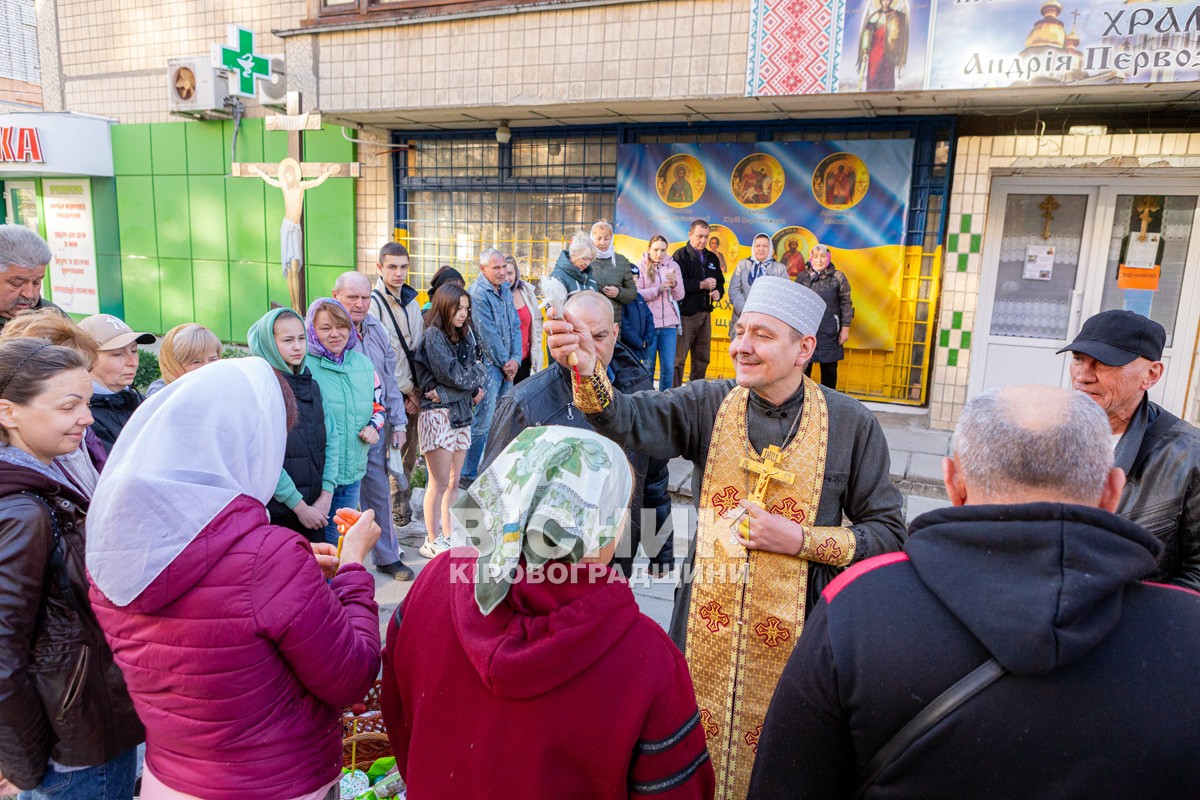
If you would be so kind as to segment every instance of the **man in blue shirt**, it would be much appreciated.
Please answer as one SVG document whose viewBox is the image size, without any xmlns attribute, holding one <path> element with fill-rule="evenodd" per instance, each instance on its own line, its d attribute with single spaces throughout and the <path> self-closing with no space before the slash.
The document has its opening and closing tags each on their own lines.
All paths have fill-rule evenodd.
<svg viewBox="0 0 1200 800">
<path fill-rule="evenodd" d="M 480 255 L 480 274 L 469 288 L 473 325 L 481 347 L 487 376 L 484 399 L 476 407 L 471 432 L 471 442 L 462 471 L 460 486 L 467 487 L 476 477 L 498 400 L 509 391 L 521 360 L 521 341 L 520 324 L 507 279 L 507 269 L 503 253 L 496 249 L 488 249 Z"/>
</svg>

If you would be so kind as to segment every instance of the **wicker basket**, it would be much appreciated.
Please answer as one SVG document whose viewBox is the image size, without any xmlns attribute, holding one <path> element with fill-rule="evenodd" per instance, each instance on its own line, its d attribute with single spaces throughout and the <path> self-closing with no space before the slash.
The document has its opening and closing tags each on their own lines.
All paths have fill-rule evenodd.
<svg viewBox="0 0 1200 800">
<path fill-rule="evenodd" d="M 366 770 L 376 759 L 393 756 L 380 708 L 381 681 L 376 680 L 363 700 L 366 710 L 362 713 L 356 714 L 349 708 L 343 710 L 342 718 L 343 742 L 343 763 L 346 768 Z"/>
</svg>

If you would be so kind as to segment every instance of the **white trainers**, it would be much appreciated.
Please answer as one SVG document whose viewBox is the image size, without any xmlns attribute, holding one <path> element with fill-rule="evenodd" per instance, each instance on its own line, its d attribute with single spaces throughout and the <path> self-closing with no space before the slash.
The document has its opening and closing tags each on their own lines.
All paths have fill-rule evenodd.
<svg viewBox="0 0 1200 800">
<path fill-rule="evenodd" d="M 449 542 L 444 536 L 438 536 L 435 540 L 431 541 L 427 540 L 421 545 L 418 551 L 420 555 L 428 559 L 432 559 L 441 553 L 452 548 Z"/>
</svg>

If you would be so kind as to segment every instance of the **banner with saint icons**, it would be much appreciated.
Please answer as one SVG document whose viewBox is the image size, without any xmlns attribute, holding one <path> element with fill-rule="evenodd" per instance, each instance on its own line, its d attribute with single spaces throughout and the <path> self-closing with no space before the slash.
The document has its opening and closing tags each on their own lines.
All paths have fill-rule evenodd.
<svg viewBox="0 0 1200 800">
<path fill-rule="evenodd" d="M 621 145 L 618 154 L 618 179 L 614 244 L 618 251 L 635 262 L 643 256 L 649 237 L 661 233 L 671 242 L 670 251 L 686 244 L 690 221 L 704 218 L 710 225 L 708 248 L 717 254 L 727 281 L 741 259 L 749 258 L 752 241 L 759 232 L 771 237 L 775 256 L 794 278 L 803 270 L 811 248 L 819 243 L 829 246 L 835 267 L 845 273 L 851 285 L 855 314 L 847 347 L 891 351 L 895 346 L 903 247 L 912 175 L 913 141 L 898 140 Z M 730 309 L 727 296 L 714 316 L 714 336 L 727 338 Z"/>
</svg>

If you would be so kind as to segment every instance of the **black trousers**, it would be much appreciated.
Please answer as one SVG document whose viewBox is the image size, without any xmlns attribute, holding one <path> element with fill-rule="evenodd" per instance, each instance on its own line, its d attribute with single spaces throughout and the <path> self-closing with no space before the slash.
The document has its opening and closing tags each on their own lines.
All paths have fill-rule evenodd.
<svg viewBox="0 0 1200 800">
<path fill-rule="evenodd" d="M 513 385 L 515 386 L 530 376 L 531 372 L 531 355 L 525 357 L 521 362 L 513 380 Z"/>
<path fill-rule="evenodd" d="M 838 361 L 826 362 L 809 362 L 805 369 L 805 374 L 811 378 L 813 364 L 816 363 L 820 366 L 820 383 L 829 388 L 836 389 L 838 365 Z"/>
</svg>

